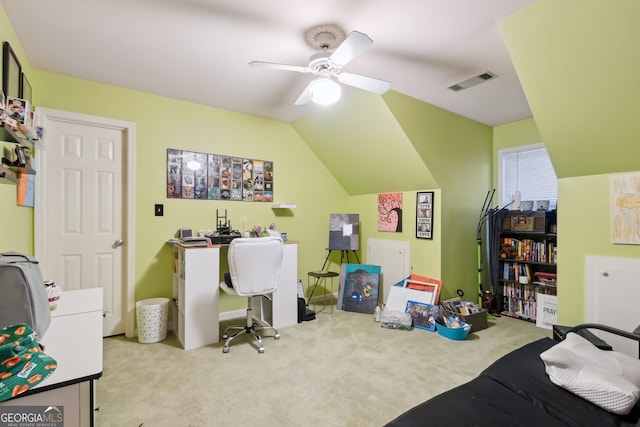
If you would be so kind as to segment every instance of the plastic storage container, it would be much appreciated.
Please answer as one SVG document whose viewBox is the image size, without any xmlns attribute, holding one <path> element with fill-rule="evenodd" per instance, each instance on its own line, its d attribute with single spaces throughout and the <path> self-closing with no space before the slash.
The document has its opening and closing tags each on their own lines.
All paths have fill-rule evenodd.
<svg viewBox="0 0 640 427">
<path fill-rule="evenodd" d="M 136 303 L 138 335 L 138 341 L 141 343 L 152 343 L 161 341 L 166 338 L 167 332 L 167 327 L 169 298 L 152 298 L 139 301 Z"/>
<path fill-rule="evenodd" d="M 463 326 L 459 328 L 449 328 L 436 322 L 436 329 L 439 334 L 444 337 L 453 340 L 465 340 L 467 337 L 471 329 L 472 324 L 463 323 Z"/>
</svg>

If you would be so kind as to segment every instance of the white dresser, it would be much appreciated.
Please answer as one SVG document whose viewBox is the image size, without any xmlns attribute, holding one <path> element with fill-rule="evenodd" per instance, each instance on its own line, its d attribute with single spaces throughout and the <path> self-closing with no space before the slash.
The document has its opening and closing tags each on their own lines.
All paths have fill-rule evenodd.
<svg viewBox="0 0 640 427">
<path fill-rule="evenodd" d="M 81 290 L 63 291 L 56 310 L 53 310 L 51 323 L 41 342 L 44 346 L 44 352 L 56 360 L 57 367 L 53 374 L 33 389 L 16 398 L 0 403 L 1 406 L 64 406 L 64 427 L 82 427 L 94 425 L 95 394 L 94 381 L 102 375 L 103 363 L 102 327 L 103 317 L 103 288 Z"/>
</svg>

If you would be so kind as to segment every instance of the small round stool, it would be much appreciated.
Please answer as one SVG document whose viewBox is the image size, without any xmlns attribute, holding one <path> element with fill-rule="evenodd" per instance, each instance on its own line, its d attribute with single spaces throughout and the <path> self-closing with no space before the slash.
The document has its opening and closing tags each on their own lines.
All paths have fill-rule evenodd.
<svg viewBox="0 0 640 427">
<path fill-rule="evenodd" d="M 323 294 L 323 301 L 326 301 L 327 291 L 327 279 L 330 279 L 330 295 L 333 295 L 333 282 L 335 277 L 339 276 L 339 273 L 328 271 L 323 270 L 314 271 L 308 272 L 307 289 L 312 289 L 309 296 L 309 304 L 318 286 L 318 285 L 322 284 L 324 289 Z M 333 305 L 335 304 L 330 304 L 330 313 L 333 313 Z M 326 308 L 326 304 L 320 311 L 316 310 L 316 314 L 322 311 Z M 317 305 L 314 301 L 314 309 L 316 309 Z M 312 278 L 315 279 L 315 283 L 312 284 Z"/>
</svg>

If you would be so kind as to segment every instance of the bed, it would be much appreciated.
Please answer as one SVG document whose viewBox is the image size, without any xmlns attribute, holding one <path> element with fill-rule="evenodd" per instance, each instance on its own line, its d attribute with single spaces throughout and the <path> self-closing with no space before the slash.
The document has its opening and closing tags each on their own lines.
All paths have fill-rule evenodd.
<svg viewBox="0 0 640 427">
<path fill-rule="evenodd" d="M 636 404 L 627 415 L 618 415 L 604 409 L 551 382 L 540 354 L 559 344 L 558 340 L 544 338 L 526 345 L 500 358 L 471 381 L 423 402 L 389 422 L 385 427 L 466 426 L 546 426 L 598 426 L 640 426 L 640 404 Z M 598 324 L 584 324 L 562 331 L 561 341 L 568 332 L 575 332 L 588 339 L 590 329 L 598 329 L 640 342 L 640 334 L 628 332 Z M 604 342 L 599 348 L 607 348 Z"/>
</svg>

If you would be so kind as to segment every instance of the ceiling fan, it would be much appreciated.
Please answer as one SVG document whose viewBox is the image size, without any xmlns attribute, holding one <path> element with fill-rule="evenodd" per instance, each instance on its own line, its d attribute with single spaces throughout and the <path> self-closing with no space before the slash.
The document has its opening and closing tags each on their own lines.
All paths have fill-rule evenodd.
<svg viewBox="0 0 640 427">
<path fill-rule="evenodd" d="M 321 51 L 311 56 L 307 66 L 300 66 L 258 61 L 253 61 L 248 64 L 253 67 L 315 74 L 318 78 L 310 82 L 296 101 L 294 105 L 304 105 L 312 101 L 325 105 L 336 101 L 340 97 L 341 87 L 333 80 L 333 76 L 341 83 L 378 94 L 384 94 L 391 86 L 390 82 L 357 74 L 341 72 L 343 67 L 374 43 L 366 34 L 354 30 L 345 38 L 343 31 L 334 25 L 322 25 L 311 29 L 306 34 L 306 41 L 313 47 L 321 49 Z"/>
</svg>

